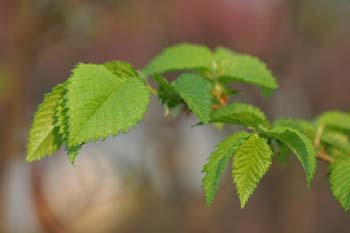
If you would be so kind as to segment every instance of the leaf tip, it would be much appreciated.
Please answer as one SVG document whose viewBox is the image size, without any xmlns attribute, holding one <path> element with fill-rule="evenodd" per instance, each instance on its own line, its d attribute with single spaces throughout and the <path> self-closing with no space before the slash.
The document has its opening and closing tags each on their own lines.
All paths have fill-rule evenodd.
<svg viewBox="0 0 350 233">
<path fill-rule="evenodd" d="M 27 163 L 31 163 L 36 160 L 34 159 L 30 156 L 27 155 L 25 159 L 25 160 Z"/>
<path fill-rule="evenodd" d="M 213 200 L 210 200 L 207 196 L 206 201 L 206 206 L 207 208 L 211 207 Z"/>
<path fill-rule="evenodd" d="M 240 197 L 240 208 L 243 210 L 245 207 L 247 203 L 248 199 L 245 199 Z"/>
</svg>

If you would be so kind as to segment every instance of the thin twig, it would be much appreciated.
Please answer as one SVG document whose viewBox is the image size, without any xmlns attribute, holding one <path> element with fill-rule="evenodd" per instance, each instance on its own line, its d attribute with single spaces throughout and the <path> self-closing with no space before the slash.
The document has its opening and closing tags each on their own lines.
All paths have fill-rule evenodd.
<svg viewBox="0 0 350 233">
<path fill-rule="evenodd" d="M 314 139 L 314 147 L 319 150 L 319 151 L 316 157 L 320 160 L 328 163 L 332 163 L 334 159 L 326 153 L 325 152 L 323 149 L 324 148 L 320 148 L 321 140 L 322 135 L 324 131 L 324 126 L 322 123 L 317 129 L 316 135 Z"/>
<path fill-rule="evenodd" d="M 314 140 L 314 144 L 315 148 L 318 148 L 319 147 L 321 142 L 321 138 L 323 134 L 324 130 L 324 126 L 322 123 L 317 129 L 316 135 Z"/>
<path fill-rule="evenodd" d="M 327 154 L 322 150 L 317 154 L 317 159 L 319 159 L 320 160 L 328 163 L 332 163 L 334 160 L 332 157 Z"/>
</svg>

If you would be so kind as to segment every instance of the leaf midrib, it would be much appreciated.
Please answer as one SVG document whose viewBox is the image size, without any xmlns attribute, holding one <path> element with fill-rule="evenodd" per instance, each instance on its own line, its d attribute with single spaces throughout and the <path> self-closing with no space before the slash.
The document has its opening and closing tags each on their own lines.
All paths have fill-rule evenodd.
<svg viewBox="0 0 350 233">
<path fill-rule="evenodd" d="M 86 126 L 91 120 L 107 101 L 115 92 L 118 89 L 124 84 L 128 81 L 129 78 L 133 78 L 134 77 L 122 78 L 117 76 L 112 73 L 113 76 L 119 79 L 120 78 L 122 79 L 121 82 L 112 89 L 111 89 L 110 93 L 108 93 L 101 103 L 92 113 L 89 117 L 82 125 L 79 129 L 78 131 L 77 129 L 78 134 L 77 134 L 73 137 L 70 133 L 69 138 L 70 138 L 68 141 L 69 146 L 74 146 L 79 144 L 83 142 L 78 142 L 78 140 L 76 140 L 80 134 L 81 130 L 85 128 Z"/>
</svg>

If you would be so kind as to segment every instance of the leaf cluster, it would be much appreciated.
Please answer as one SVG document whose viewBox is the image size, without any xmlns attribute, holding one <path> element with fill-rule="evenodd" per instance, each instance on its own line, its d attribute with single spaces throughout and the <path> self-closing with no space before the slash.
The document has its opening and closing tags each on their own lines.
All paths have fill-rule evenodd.
<svg viewBox="0 0 350 233">
<path fill-rule="evenodd" d="M 291 155 L 295 155 L 305 172 L 307 186 L 309 187 L 316 172 L 317 158 L 329 163 L 329 179 L 331 188 L 335 197 L 347 211 L 350 206 L 350 114 L 336 111 L 325 113 L 311 121 L 297 119 L 281 118 L 273 122 L 269 121 L 263 111 L 251 104 L 233 101 L 238 92 L 233 88 L 237 82 L 258 87 L 264 95 L 269 94 L 278 87 L 275 77 L 261 60 L 253 56 L 237 53 L 222 47 L 212 50 L 200 45 L 190 44 L 178 44 L 164 50 L 158 55 L 143 69 L 137 70 L 128 63 L 120 61 L 113 61 L 102 64 L 79 64 L 74 68 L 70 77 L 63 83 L 56 86 L 45 97 L 34 116 L 33 124 L 28 138 L 27 161 L 34 161 L 52 154 L 62 147 L 66 150 L 69 159 L 73 164 L 81 147 L 90 141 L 103 140 L 107 137 L 125 133 L 142 119 L 147 109 L 151 93 L 156 95 L 164 106 L 166 114 L 174 116 L 180 110 L 191 111 L 198 119 L 199 125 L 222 124 L 230 124 L 242 126 L 243 130 L 234 133 L 220 142 L 211 154 L 203 168 L 203 188 L 208 206 L 212 203 L 227 165 L 232 160 L 232 176 L 241 204 L 242 209 L 269 169 L 274 159 L 281 161 L 286 160 Z M 173 82 L 168 82 L 167 75 L 173 72 L 178 76 Z M 155 89 L 149 82 L 150 77 L 158 85 Z"/>
</svg>

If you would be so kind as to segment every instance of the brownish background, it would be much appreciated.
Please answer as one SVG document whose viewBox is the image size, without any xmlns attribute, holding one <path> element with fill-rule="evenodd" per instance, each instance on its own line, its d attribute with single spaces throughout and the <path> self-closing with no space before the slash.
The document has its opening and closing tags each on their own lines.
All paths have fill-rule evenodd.
<svg viewBox="0 0 350 233">
<path fill-rule="evenodd" d="M 240 52 L 254 54 L 265 60 L 277 78 L 281 88 L 269 98 L 262 98 L 255 88 L 240 87 L 248 91 L 239 98 L 262 107 L 271 119 L 281 116 L 290 116 L 311 118 L 328 109 L 349 110 L 350 66 L 350 3 L 346 0 L 119 0 L 112 1 L 46 0 L 0 0 L 0 173 L 1 177 L 0 232 L 12 233 L 67 232 L 124 232 L 141 233 L 167 232 L 212 233 L 231 232 L 254 233 L 307 233 L 350 232 L 349 216 L 332 197 L 326 178 L 327 170 L 324 164 L 319 164 L 317 175 L 310 190 L 306 189 L 304 173 L 294 157 L 285 167 L 274 164 L 245 209 L 240 211 L 238 199 L 230 179 L 229 168 L 224 178 L 213 206 L 206 209 L 200 186 L 201 167 L 217 142 L 235 129 L 231 128 L 218 132 L 210 127 L 189 128 L 196 121 L 191 117 L 183 116 L 175 120 L 167 120 L 162 117 L 164 112 L 158 100 L 154 99 L 143 123 L 128 134 L 96 144 L 86 146 L 81 153 L 74 168 L 70 165 L 61 151 L 49 159 L 31 164 L 24 163 L 26 138 L 33 114 L 45 93 L 58 83 L 65 80 L 77 62 L 102 62 L 115 59 L 127 60 L 140 69 L 149 59 L 163 48 L 177 42 L 190 42 L 201 43 L 213 48 L 222 45 Z"/>
</svg>

